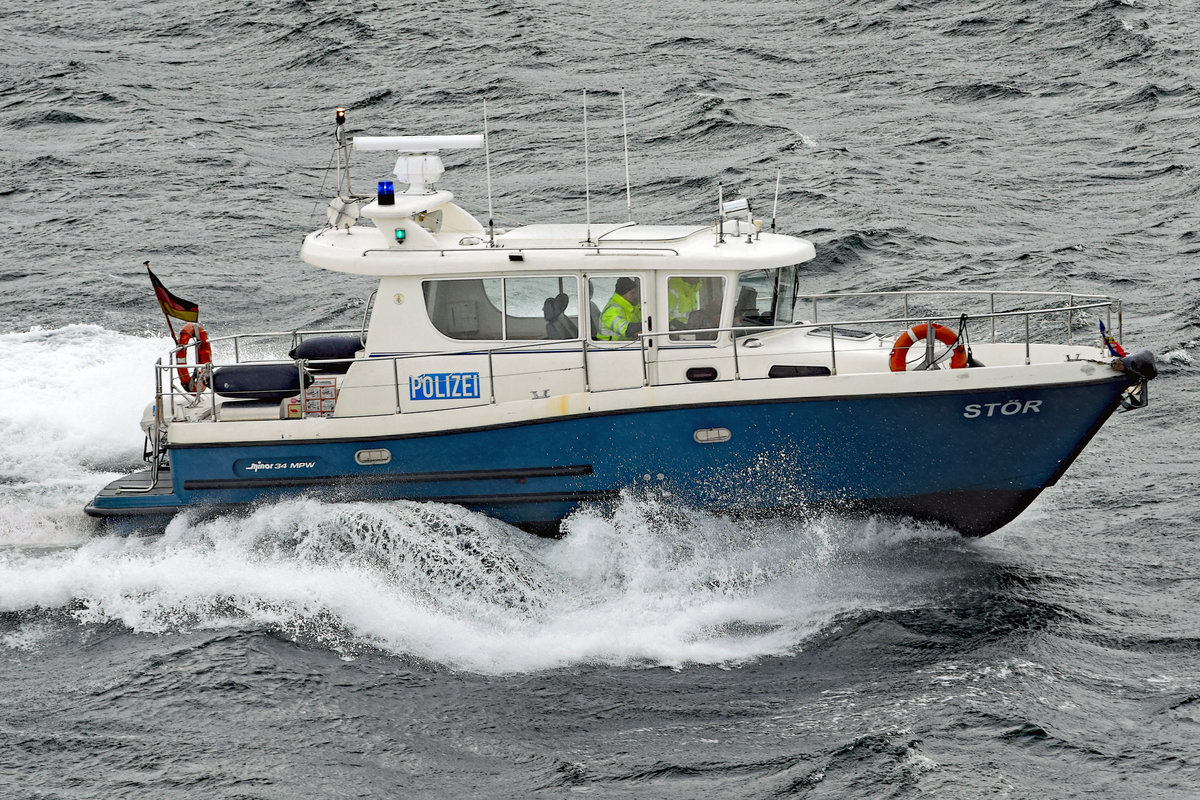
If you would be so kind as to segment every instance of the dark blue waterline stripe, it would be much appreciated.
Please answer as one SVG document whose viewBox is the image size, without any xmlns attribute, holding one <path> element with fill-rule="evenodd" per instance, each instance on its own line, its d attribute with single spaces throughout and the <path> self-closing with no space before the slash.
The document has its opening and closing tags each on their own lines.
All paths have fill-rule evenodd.
<svg viewBox="0 0 1200 800">
<path fill-rule="evenodd" d="M 521 480 L 531 478 L 576 476 L 593 474 L 592 464 L 491 470 L 444 471 L 419 473 L 382 473 L 329 476 L 311 476 L 287 478 L 184 480 L 184 490 L 209 489 L 272 488 L 308 486 L 323 486 L 353 484 L 402 484 L 430 482 L 496 480 Z"/>
</svg>

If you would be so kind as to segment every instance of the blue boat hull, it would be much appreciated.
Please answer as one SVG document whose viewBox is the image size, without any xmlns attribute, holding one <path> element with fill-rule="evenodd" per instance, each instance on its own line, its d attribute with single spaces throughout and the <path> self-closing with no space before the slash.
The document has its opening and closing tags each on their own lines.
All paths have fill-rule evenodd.
<svg viewBox="0 0 1200 800">
<path fill-rule="evenodd" d="M 539 534 L 557 534 L 559 522 L 582 503 L 606 500 L 628 487 L 667 491 L 681 503 L 728 513 L 775 514 L 815 507 L 850 512 L 893 514 L 940 522 L 969 535 L 985 535 L 1006 524 L 1061 475 L 1116 407 L 1127 381 L 1108 379 L 1091 383 L 952 393 L 796 400 L 634 410 L 496 427 L 391 438 L 171 447 L 170 485 L 148 494 L 127 494 L 114 489 L 135 479 L 129 476 L 103 490 L 86 510 L 95 516 L 173 512 L 186 506 L 234 506 L 304 494 L 334 500 L 419 500 L 460 504 Z M 389 462 L 359 464 L 363 451 L 387 451 Z M 698 442 L 697 431 L 715 431 L 718 441 Z"/>
</svg>

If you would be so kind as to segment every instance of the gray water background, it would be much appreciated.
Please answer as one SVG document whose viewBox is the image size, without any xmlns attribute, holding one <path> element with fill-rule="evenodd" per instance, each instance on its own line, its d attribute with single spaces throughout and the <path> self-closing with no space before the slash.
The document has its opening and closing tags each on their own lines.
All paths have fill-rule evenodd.
<svg viewBox="0 0 1200 800">
<path fill-rule="evenodd" d="M 1199 331 L 1200 25 L 1190 2 L 520 3 L 62 2 L 8 7 L 0 22 L 0 655 L 0 796 L 22 798 L 567 797 L 1195 797 L 1200 780 L 1200 711 L 1196 355 Z M 1114 418 L 1062 480 L 1006 529 L 975 543 L 915 524 L 816 515 L 749 526 L 642 497 L 577 515 L 560 542 L 537 541 L 459 509 L 398 504 L 341 507 L 297 500 L 214 521 L 180 517 L 162 536 L 121 540 L 96 535 L 79 510 L 99 487 L 141 461 L 140 414 L 151 364 L 166 340 L 141 264 L 148 258 L 173 291 L 201 303 L 210 332 L 357 324 L 371 282 L 311 269 L 296 258 L 300 235 L 322 223 L 334 105 L 349 107 L 351 133 L 477 133 L 488 99 L 497 223 L 583 222 L 582 89 L 589 91 L 593 220 L 625 216 L 618 89 L 627 91 L 635 217 L 648 222 L 707 222 L 720 182 L 768 204 L 781 167 L 779 228 L 816 242 L 810 290 L 1006 287 L 1120 294 L 1126 301 L 1125 344 L 1156 351 L 1162 368 L 1149 409 Z M 487 185 L 481 158 L 451 153 L 446 159 L 459 202 L 484 217 Z M 389 170 L 358 158 L 360 189 Z"/>
</svg>

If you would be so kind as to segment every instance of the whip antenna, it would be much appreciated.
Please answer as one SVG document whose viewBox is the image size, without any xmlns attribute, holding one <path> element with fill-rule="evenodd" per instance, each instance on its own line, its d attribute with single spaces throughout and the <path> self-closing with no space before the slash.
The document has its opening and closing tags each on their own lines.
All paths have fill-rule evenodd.
<svg viewBox="0 0 1200 800">
<path fill-rule="evenodd" d="M 483 104 L 484 130 L 485 164 L 488 204 L 488 210 L 489 246 L 494 248 L 494 230 L 493 213 L 492 190 L 490 164 L 489 130 L 486 97 Z"/>
<path fill-rule="evenodd" d="M 620 94 L 621 98 L 623 141 L 625 174 L 626 182 L 627 206 L 628 221 L 632 223 L 633 219 L 631 203 L 630 175 L 629 168 L 629 159 L 625 91 L 622 87 Z"/>
<path fill-rule="evenodd" d="M 589 147 L 587 121 L 587 90 L 583 89 L 583 123 L 585 167 L 585 194 L 586 236 L 586 243 L 592 244 L 590 233 L 590 186 L 589 163 Z"/>
<path fill-rule="evenodd" d="M 345 123 L 345 107 L 338 107 L 335 112 L 335 146 L 337 166 L 337 179 L 338 183 L 337 194 L 340 200 L 343 186 L 343 159 L 348 156 L 344 127 Z M 347 163 L 345 175 L 345 183 L 347 187 L 347 194 L 350 195 L 349 184 L 349 167 Z"/>
<path fill-rule="evenodd" d="M 774 196 L 774 201 L 771 224 L 771 231 L 775 233 L 776 223 L 776 217 L 781 176 L 781 167 L 777 167 L 777 177 Z"/>
<path fill-rule="evenodd" d="M 725 216 L 724 215 L 723 188 L 723 184 L 718 182 L 718 200 L 716 228 L 717 232 L 717 245 L 724 243 L 724 233 L 723 228 Z"/>
</svg>

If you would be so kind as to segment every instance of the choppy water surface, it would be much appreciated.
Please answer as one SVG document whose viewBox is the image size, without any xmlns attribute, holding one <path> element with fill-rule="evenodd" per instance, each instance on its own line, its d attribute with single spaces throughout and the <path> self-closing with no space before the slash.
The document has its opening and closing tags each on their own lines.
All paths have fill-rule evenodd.
<svg viewBox="0 0 1200 800">
<path fill-rule="evenodd" d="M 0 739 L 0 795 L 24 798 L 145 797 L 665 797 L 1193 797 L 1200 782 L 1200 711 L 1196 355 L 1200 332 L 1200 144 L 1200 27 L 1188 2 L 990 2 L 437 4 L 74 3 L 12 8 L 0 24 L 0 208 Z M 770 207 L 776 167 L 783 169 L 778 226 L 817 242 L 810 287 L 825 290 L 984 286 L 1118 294 L 1125 298 L 1125 344 L 1156 351 L 1162 368 L 1150 408 L 1113 419 L 1059 484 L 1005 530 L 977 542 L 913 524 L 817 515 L 748 525 L 635 495 L 572 517 L 563 540 L 541 541 L 455 507 L 290 501 L 224 517 L 181 516 L 157 535 L 98 537 L 80 510 L 98 487 L 141 463 L 140 414 L 154 387 L 149 367 L 168 342 L 141 265 L 148 258 L 173 291 L 201 303 L 210 332 L 357 324 L 371 282 L 312 269 L 296 258 L 300 234 L 322 222 L 334 105 L 349 106 L 351 133 L 477 132 L 488 99 L 497 223 L 584 220 L 581 97 L 589 93 L 593 221 L 625 217 L 619 88 L 628 92 L 634 215 L 641 221 L 705 222 L 721 182 Z M 471 211 L 487 214 L 483 159 L 450 153 L 448 185 Z M 354 178 L 365 187 L 391 166 L 358 154 Z"/>
</svg>

